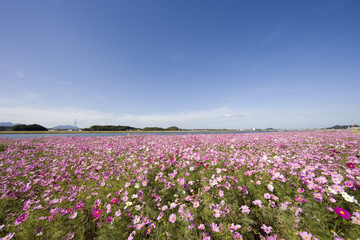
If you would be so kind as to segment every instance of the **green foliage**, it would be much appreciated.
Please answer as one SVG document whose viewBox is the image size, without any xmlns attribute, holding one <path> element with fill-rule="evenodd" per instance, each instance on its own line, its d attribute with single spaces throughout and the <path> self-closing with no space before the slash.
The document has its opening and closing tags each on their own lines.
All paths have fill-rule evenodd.
<svg viewBox="0 0 360 240">
<path fill-rule="evenodd" d="M 141 130 L 146 131 L 165 131 L 165 129 L 164 128 L 156 127 L 146 127 Z"/>
<path fill-rule="evenodd" d="M 48 129 L 38 124 L 32 124 L 28 125 L 24 124 L 18 124 L 20 125 L 16 125 L 10 128 L 10 131 L 48 131 Z"/>
<path fill-rule="evenodd" d="M 88 131 L 132 131 L 137 130 L 136 128 L 128 126 L 124 126 L 118 125 L 119 126 L 107 125 L 94 125 L 89 128 L 86 128 L 83 130 Z"/>
<path fill-rule="evenodd" d="M 7 145 L 3 143 L 0 143 L 0 152 L 2 152 L 6 150 L 7 149 Z"/>
</svg>

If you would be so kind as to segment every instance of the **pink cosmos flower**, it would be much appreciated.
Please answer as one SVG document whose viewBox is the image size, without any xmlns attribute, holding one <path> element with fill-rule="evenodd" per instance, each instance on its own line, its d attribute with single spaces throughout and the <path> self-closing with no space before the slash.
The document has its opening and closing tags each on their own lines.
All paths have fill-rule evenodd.
<svg viewBox="0 0 360 240">
<path fill-rule="evenodd" d="M 233 222 L 230 226 L 229 224 L 229 230 L 232 232 L 237 230 L 241 228 L 241 225 L 237 225 L 239 224 L 235 225 Z"/>
<path fill-rule="evenodd" d="M 79 203 L 75 205 L 75 209 L 82 209 L 84 205 L 83 203 Z"/>
<path fill-rule="evenodd" d="M 313 196 L 316 201 L 321 202 L 323 201 L 323 198 L 321 193 L 313 193 Z"/>
<path fill-rule="evenodd" d="M 242 214 L 243 213 L 249 214 L 250 212 L 250 210 L 248 206 L 247 205 L 243 205 L 242 207 L 241 205 L 242 210 Z"/>
<path fill-rule="evenodd" d="M 176 220 L 176 215 L 175 214 L 171 214 L 169 217 L 169 221 L 170 223 L 174 223 Z"/>
<path fill-rule="evenodd" d="M 240 233 L 236 232 L 234 232 L 233 237 L 233 239 L 238 240 L 242 240 L 243 238 L 243 237 Z"/>
<path fill-rule="evenodd" d="M 214 209 L 213 212 L 213 214 L 215 218 L 219 218 L 221 215 L 221 211 L 218 209 Z"/>
<path fill-rule="evenodd" d="M 198 201 L 194 201 L 193 203 L 193 207 L 196 208 L 200 207 L 199 206 L 199 202 Z"/>
<path fill-rule="evenodd" d="M 78 212 L 74 211 L 70 213 L 69 216 L 70 219 L 74 219 L 77 215 L 77 213 Z"/>
<path fill-rule="evenodd" d="M 302 239 L 303 240 L 310 240 L 312 236 L 312 234 L 305 231 L 301 232 L 300 230 L 299 234 Z"/>
<path fill-rule="evenodd" d="M 75 233 L 71 232 L 67 234 L 65 238 L 67 240 L 74 238 L 74 234 Z"/>
<path fill-rule="evenodd" d="M 334 209 L 335 213 L 336 213 L 340 216 L 345 219 L 350 219 L 351 214 L 349 212 L 342 208 L 336 207 L 335 206 L 335 211 Z"/>
<path fill-rule="evenodd" d="M 335 210 L 331 207 L 327 207 L 328 210 L 332 212 Z"/>
<path fill-rule="evenodd" d="M 179 184 L 180 185 L 184 185 L 185 183 L 185 179 L 184 178 L 181 178 L 177 179 L 177 180 Z"/>
<path fill-rule="evenodd" d="M 48 219 L 49 222 L 51 222 L 55 216 L 57 214 L 52 214 Z"/>
<path fill-rule="evenodd" d="M 272 232 L 272 227 L 270 226 L 266 226 L 264 223 L 261 228 L 262 229 L 266 232 L 265 233 L 269 234 L 270 233 Z"/>
<path fill-rule="evenodd" d="M 215 232 L 219 232 L 220 230 L 219 226 L 215 223 L 211 223 L 210 226 L 211 230 Z"/>
<path fill-rule="evenodd" d="M 345 186 L 350 188 L 354 187 L 354 183 L 351 181 L 346 181 L 344 182 Z"/>
<path fill-rule="evenodd" d="M 300 195 L 299 195 L 297 196 L 296 196 L 294 200 L 300 202 L 302 205 L 302 202 L 306 202 L 309 201 L 305 199 L 304 196 Z"/>
<path fill-rule="evenodd" d="M 115 215 L 116 217 L 120 217 L 121 215 L 121 210 L 117 210 L 115 213 Z"/>
<path fill-rule="evenodd" d="M 258 206 L 261 207 L 262 207 L 262 203 L 261 200 L 257 199 L 258 200 L 254 200 L 253 203 L 253 204 Z"/>
<path fill-rule="evenodd" d="M 224 196 L 224 192 L 221 190 L 219 190 L 219 196 L 222 197 Z"/>
<path fill-rule="evenodd" d="M 209 233 L 207 232 L 203 232 L 202 235 L 203 239 L 201 240 L 210 240 L 211 238 Z"/>
<path fill-rule="evenodd" d="M 204 224 L 200 224 L 198 227 L 198 229 L 202 230 L 205 229 L 205 225 Z"/>
<path fill-rule="evenodd" d="M 9 233 L 3 238 L 1 239 L 7 240 L 11 239 L 14 235 L 16 233 Z"/>
</svg>

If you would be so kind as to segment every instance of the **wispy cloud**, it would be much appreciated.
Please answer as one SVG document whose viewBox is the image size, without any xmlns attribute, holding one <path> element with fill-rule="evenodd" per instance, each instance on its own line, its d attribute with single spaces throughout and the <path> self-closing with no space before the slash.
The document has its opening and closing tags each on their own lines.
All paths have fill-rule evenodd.
<svg viewBox="0 0 360 240">
<path fill-rule="evenodd" d="M 67 85 L 68 86 L 72 85 L 72 82 L 66 81 L 56 81 L 56 83 L 63 85 Z"/>
<path fill-rule="evenodd" d="M 25 74 L 23 72 L 19 71 L 17 71 L 16 73 L 15 71 L 15 76 L 19 77 L 20 78 L 25 78 Z"/>
<path fill-rule="evenodd" d="M 287 88 L 281 87 L 271 86 L 267 86 L 269 87 L 257 88 L 256 88 L 249 90 L 251 93 L 258 94 L 278 93 L 285 93 L 298 92 L 310 90 L 316 88 L 316 86 L 297 87 L 291 87 Z"/>
<path fill-rule="evenodd" d="M 279 36 L 280 32 L 281 31 L 277 30 L 275 31 L 274 31 L 263 39 L 261 42 L 261 46 L 262 45 L 266 44 L 274 40 Z"/>
<path fill-rule="evenodd" d="M 244 118 L 248 116 L 248 114 L 244 113 L 240 113 L 234 114 L 229 113 L 225 114 L 221 116 L 217 117 L 220 118 L 228 118 L 226 119 L 234 118 L 232 119 L 239 118 Z"/>
<path fill-rule="evenodd" d="M 4 104 L 5 105 L 9 104 L 13 102 L 13 100 L 9 98 L 6 98 L 0 97 L 0 104 Z"/>
<path fill-rule="evenodd" d="M 28 93 L 25 93 L 24 97 L 29 100 L 33 100 L 38 99 L 42 96 L 36 93 L 30 92 L 26 92 Z"/>
<path fill-rule="evenodd" d="M 253 66 L 249 68 L 250 71 L 254 71 L 262 68 L 265 66 L 270 64 L 276 60 L 274 59 L 268 59 L 253 65 Z"/>
</svg>

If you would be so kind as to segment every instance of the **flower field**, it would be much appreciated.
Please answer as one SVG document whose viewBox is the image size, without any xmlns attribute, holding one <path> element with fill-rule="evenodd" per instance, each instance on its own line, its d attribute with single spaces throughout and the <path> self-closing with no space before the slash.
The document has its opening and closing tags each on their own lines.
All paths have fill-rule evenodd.
<svg viewBox="0 0 360 240">
<path fill-rule="evenodd" d="M 360 136 L 347 131 L 311 132 L 189 135 L 101 137 L 52 137 L 28 139 L 0 139 L 0 239 L 7 239 L 275 239 L 360 239 L 360 147 Z"/>
</svg>

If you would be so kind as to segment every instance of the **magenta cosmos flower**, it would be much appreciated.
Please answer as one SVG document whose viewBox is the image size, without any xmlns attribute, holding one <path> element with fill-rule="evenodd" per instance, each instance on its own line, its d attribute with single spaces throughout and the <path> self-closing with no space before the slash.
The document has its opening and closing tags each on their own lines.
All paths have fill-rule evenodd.
<svg viewBox="0 0 360 240">
<path fill-rule="evenodd" d="M 110 203 L 111 205 L 117 203 L 119 200 L 116 198 L 112 198 L 111 202 Z"/>
<path fill-rule="evenodd" d="M 349 212 L 342 208 L 336 207 L 334 211 L 340 216 L 345 219 L 350 219 L 351 214 Z"/>
<path fill-rule="evenodd" d="M 355 163 L 351 162 L 349 163 L 347 163 L 347 167 L 352 168 L 350 169 L 355 169 Z"/>
<path fill-rule="evenodd" d="M 93 217 L 97 219 L 99 218 L 101 213 L 102 213 L 102 210 L 100 209 L 94 208 L 93 213 Z"/>
<path fill-rule="evenodd" d="M 18 225 L 23 222 L 28 218 L 28 213 L 24 213 L 22 214 L 18 217 L 17 218 L 14 224 L 14 225 Z"/>
<path fill-rule="evenodd" d="M 113 220 L 114 219 L 110 216 L 108 217 L 107 217 L 106 221 L 107 223 L 111 223 Z"/>
</svg>

